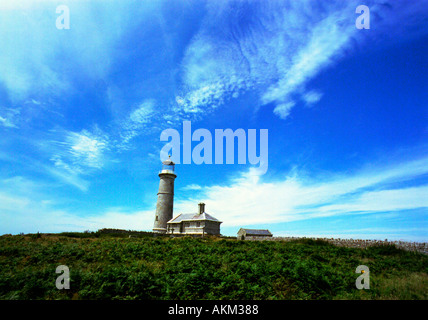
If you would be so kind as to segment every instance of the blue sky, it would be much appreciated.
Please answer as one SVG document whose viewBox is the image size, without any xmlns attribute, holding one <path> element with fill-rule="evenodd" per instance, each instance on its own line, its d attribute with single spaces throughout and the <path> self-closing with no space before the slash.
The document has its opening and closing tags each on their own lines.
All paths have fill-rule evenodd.
<svg viewBox="0 0 428 320">
<path fill-rule="evenodd" d="M 303 236 L 428 241 L 428 72 L 428 1 L 209 1 L 196 0 L 150 1 L 5 1 L 0 7 L 0 233 L 81 231 L 108 228 L 151 230 L 153 225 L 161 150 L 166 144 L 160 140 L 161 131 L 170 128 L 182 132 L 183 121 L 191 121 L 192 131 L 203 127 L 214 135 L 215 129 L 269 129 L 268 170 L 264 173 L 252 164 L 181 164 L 176 166 L 174 214 L 196 212 L 198 201 L 206 202 L 206 211 L 222 221 L 222 234 L 234 236 L 240 227 L 269 228 L 276 236 Z M 358 16 L 355 10 L 361 3 L 370 7 L 370 29 L 356 29 L 355 22 Z M 70 13 L 70 29 L 56 29 L 56 7 L 66 4 Z"/>
</svg>

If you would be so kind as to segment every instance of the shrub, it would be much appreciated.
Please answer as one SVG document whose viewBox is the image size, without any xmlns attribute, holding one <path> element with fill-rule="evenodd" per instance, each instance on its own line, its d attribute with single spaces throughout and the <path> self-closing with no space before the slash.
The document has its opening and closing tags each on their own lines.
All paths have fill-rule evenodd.
<svg viewBox="0 0 428 320">
<path fill-rule="evenodd" d="M 103 232 L 97 239 L 95 233 L 64 233 L 57 235 L 0 237 L 0 299 L 7 299 L 226 299 L 230 300 L 237 299 L 247 300 L 256 299 L 326 299 L 343 298 L 352 299 L 408 297 L 418 299 L 426 297 L 426 286 L 428 275 L 428 256 L 411 252 L 404 252 L 392 246 L 373 247 L 368 249 L 344 248 L 311 239 L 304 239 L 300 241 L 237 241 L 233 239 L 201 239 L 190 237 L 177 238 L 142 236 L 138 238 L 118 237 Z M 355 289 L 355 268 L 361 264 L 369 265 L 372 289 L 362 292 Z M 62 263 L 70 268 L 70 290 L 58 290 L 55 286 L 56 275 L 55 268 Z M 402 288 L 406 293 L 398 293 Z"/>
</svg>

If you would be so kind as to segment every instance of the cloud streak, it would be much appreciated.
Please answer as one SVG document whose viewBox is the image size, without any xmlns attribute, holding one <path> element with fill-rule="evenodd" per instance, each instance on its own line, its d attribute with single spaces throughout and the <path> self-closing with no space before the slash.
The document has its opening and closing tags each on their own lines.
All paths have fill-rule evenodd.
<svg viewBox="0 0 428 320">
<path fill-rule="evenodd" d="M 358 46 L 370 40 L 370 36 L 355 27 L 355 8 L 361 3 L 357 1 L 330 1 L 326 2 L 312 1 L 207 1 L 207 11 L 199 30 L 187 48 L 182 63 L 182 89 L 176 99 L 177 109 L 189 115 L 208 112 L 248 91 L 256 92 L 260 98 L 256 109 L 261 105 L 274 104 L 274 114 L 285 120 L 295 105 L 301 100 L 311 106 L 320 100 L 322 93 L 306 88 L 309 81 L 327 67 L 338 62 L 342 56 L 350 54 Z M 376 29 L 369 32 L 379 35 L 389 32 L 396 21 L 405 21 L 410 25 L 422 25 L 421 15 L 422 4 L 413 4 L 408 8 L 403 8 L 404 2 L 397 1 L 388 6 L 379 1 L 369 1 L 371 15 L 376 21 Z"/>
<path fill-rule="evenodd" d="M 156 101 L 152 99 L 147 99 L 149 100 L 145 100 L 136 107 L 131 112 L 124 120 L 120 122 L 118 129 L 119 140 L 117 141 L 116 146 L 118 150 L 129 150 L 132 140 L 137 137 L 141 134 L 148 130 L 146 128 L 151 128 L 150 125 L 154 120 L 157 115 L 156 106 Z"/>
<path fill-rule="evenodd" d="M 83 231 L 88 230 L 95 231 L 102 228 L 119 228 L 124 229 L 139 230 L 143 227 L 147 228 L 153 221 L 153 210 L 146 211 L 136 209 L 132 210 L 125 208 L 100 208 L 98 212 L 83 216 L 67 209 L 62 208 L 69 199 L 65 199 L 53 198 L 51 193 L 47 193 L 47 188 L 51 189 L 55 186 L 44 183 L 35 182 L 19 176 L 0 180 L 0 218 L 2 223 L 0 225 L 0 234 L 8 233 L 12 233 L 16 234 L 22 232 L 26 233 L 45 232 Z"/>
<path fill-rule="evenodd" d="M 96 126 L 93 131 L 83 130 L 79 132 L 66 131 L 60 130 L 59 133 L 56 129 L 56 133 L 62 135 L 62 138 L 54 140 L 50 143 L 57 146 L 51 159 L 55 166 L 61 168 L 71 171 L 73 170 L 77 172 L 82 173 L 89 169 L 100 169 L 104 166 L 105 158 L 105 154 L 109 149 L 109 137 Z"/>
<path fill-rule="evenodd" d="M 26 0 L 18 1 L 8 0 L 0 5 L 0 54 L 0 83 L 4 85 L 12 101 L 19 102 L 29 97 L 38 96 L 44 92 L 49 92 L 49 96 L 58 96 L 76 89 L 74 82 L 77 78 L 94 79 L 106 79 L 117 56 L 115 47 L 126 33 L 152 14 L 161 2 L 148 2 L 143 5 L 135 5 L 134 1 L 109 2 L 107 6 L 104 1 L 75 1 L 65 0 L 60 3 L 53 0 L 38 1 Z M 70 10 L 70 30 L 60 30 L 56 28 L 56 20 L 60 15 L 56 13 L 56 9 L 59 4 L 68 6 Z M 80 72 L 69 72 L 76 70 Z"/>
<path fill-rule="evenodd" d="M 199 31 L 187 49 L 183 61 L 183 78 L 185 94 L 177 97 L 177 104 L 186 112 L 193 113 L 214 108 L 228 99 L 237 97 L 243 92 L 254 90 L 259 91 L 261 104 L 276 103 L 275 114 L 285 119 L 296 102 L 291 98 L 293 94 L 305 92 L 304 84 L 327 65 L 333 62 L 333 57 L 344 49 L 355 32 L 355 26 L 350 13 L 356 2 L 332 2 L 320 4 L 308 1 L 273 2 L 223 2 L 208 2 L 207 14 Z"/>
<path fill-rule="evenodd" d="M 401 163 L 394 166 L 365 169 L 350 175 L 336 175 L 327 179 L 314 179 L 306 178 L 296 172 L 279 181 L 271 182 L 263 182 L 255 169 L 243 173 L 226 185 L 203 186 L 199 199 L 191 199 L 180 201 L 176 206 L 178 212 L 192 212 L 196 202 L 203 200 L 214 215 L 224 222 L 224 226 L 236 226 L 262 224 L 269 224 L 352 214 L 368 214 L 390 212 L 421 208 L 428 208 L 428 199 L 424 196 L 428 191 L 428 185 L 424 184 L 416 186 L 405 186 L 405 181 L 410 181 L 422 177 L 428 173 L 427 158 Z"/>
<path fill-rule="evenodd" d="M 336 175 L 323 179 L 307 178 L 295 171 L 282 179 L 269 182 L 263 181 L 257 170 L 251 169 L 234 178 L 227 184 L 210 186 L 190 185 L 183 187 L 182 191 L 197 191 L 198 197 L 176 201 L 174 211 L 176 215 L 182 212 L 195 212 L 197 203 L 203 200 L 207 205 L 207 211 L 223 222 L 222 228 L 276 224 L 287 222 L 306 221 L 318 218 L 364 216 L 381 218 L 384 225 L 388 219 L 402 216 L 407 210 L 423 209 L 427 215 L 428 200 L 425 196 L 428 192 L 428 186 L 424 178 L 428 174 L 427 157 L 416 160 L 409 161 L 386 167 L 365 168 L 352 174 Z M 21 177 L 0 180 L 0 210 L 3 232 L 50 232 L 94 230 L 101 228 L 117 228 L 137 230 L 151 230 L 153 222 L 154 209 L 144 210 L 121 208 L 100 208 L 99 213 L 83 216 L 71 213 L 66 209 L 58 208 L 61 204 L 59 199 L 53 199 L 45 193 L 46 187 Z M 329 236 L 373 238 L 376 234 L 381 237 L 388 234 L 390 238 L 393 227 L 389 226 L 375 232 L 366 228 L 355 225 L 355 230 L 332 230 Z M 406 181 L 417 181 L 421 183 L 405 186 Z M 396 229 L 396 238 L 405 231 Z M 279 235 L 290 235 L 290 231 L 277 233 Z M 295 237 L 300 233 L 296 230 L 292 232 Z"/>
</svg>

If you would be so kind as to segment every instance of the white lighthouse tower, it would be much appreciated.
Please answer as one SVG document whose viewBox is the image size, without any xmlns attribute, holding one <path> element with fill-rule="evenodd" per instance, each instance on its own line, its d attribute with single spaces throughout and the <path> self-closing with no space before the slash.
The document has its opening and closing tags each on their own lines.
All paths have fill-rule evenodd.
<svg viewBox="0 0 428 320">
<path fill-rule="evenodd" d="M 159 186 L 158 196 L 156 208 L 156 212 L 153 230 L 153 232 L 160 233 L 167 233 L 167 222 L 173 218 L 173 209 L 174 187 L 174 181 L 177 176 L 174 171 L 175 163 L 171 160 L 169 155 L 169 159 L 162 162 L 163 166 L 161 171 L 159 174 L 160 181 Z"/>
</svg>

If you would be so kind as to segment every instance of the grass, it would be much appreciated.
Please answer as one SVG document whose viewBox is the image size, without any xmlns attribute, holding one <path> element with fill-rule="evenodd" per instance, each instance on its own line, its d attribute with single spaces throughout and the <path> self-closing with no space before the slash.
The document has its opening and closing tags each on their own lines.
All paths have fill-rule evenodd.
<svg viewBox="0 0 428 320">
<path fill-rule="evenodd" d="M 127 233 L 88 233 L 76 233 L 0 236 L 0 299 L 223 299 L 232 300 L 273 299 L 393 299 L 408 300 L 428 298 L 428 256 L 419 253 L 405 251 L 392 246 L 373 247 L 365 249 L 337 247 L 326 242 L 305 239 L 287 242 L 277 241 L 239 241 L 232 239 L 206 238 L 180 238 L 154 237 L 148 233 L 133 233 L 131 239 Z M 370 290 L 359 290 L 354 286 L 357 275 L 354 270 L 362 263 L 370 268 Z M 55 272 L 59 264 L 70 267 L 70 290 L 58 290 L 54 284 L 58 276 Z"/>
</svg>

